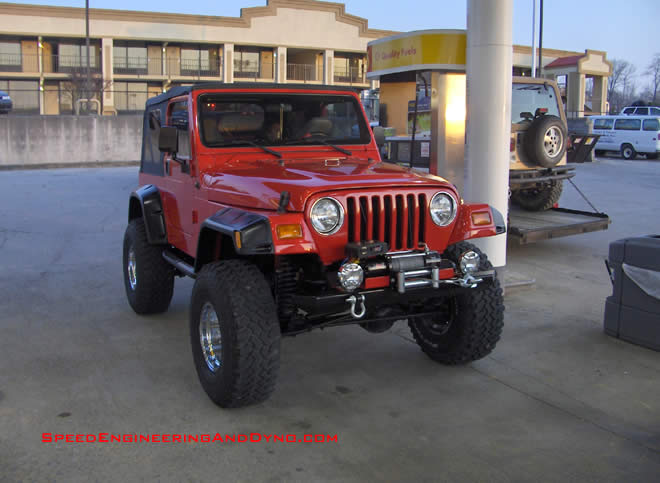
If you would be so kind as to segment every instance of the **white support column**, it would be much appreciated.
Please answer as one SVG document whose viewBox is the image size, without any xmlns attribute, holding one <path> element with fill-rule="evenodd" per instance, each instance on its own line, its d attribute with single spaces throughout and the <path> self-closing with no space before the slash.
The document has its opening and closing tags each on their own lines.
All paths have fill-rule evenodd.
<svg viewBox="0 0 660 483">
<path fill-rule="evenodd" d="M 468 35 L 467 44 L 467 140 L 465 162 L 465 180 L 463 197 L 467 202 L 488 203 L 499 211 L 507 220 L 509 175 L 509 154 L 511 119 L 512 57 L 512 26 L 513 0 L 468 0 L 467 17 Z M 475 240 L 476 244 L 486 253 L 495 267 L 505 266 L 506 260 L 506 234 Z"/>
<path fill-rule="evenodd" d="M 287 83 L 287 47 L 277 47 L 276 51 L 277 57 L 277 83 Z"/>
<path fill-rule="evenodd" d="M 223 82 L 228 83 L 234 83 L 234 44 L 228 43 L 224 43 L 223 62 Z"/>
<path fill-rule="evenodd" d="M 43 53 L 43 37 L 39 35 L 37 43 L 38 62 L 39 80 L 39 102 L 40 114 L 43 115 L 45 114 L 45 106 L 44 83 Z"/>
<path fill-rule="evenodd" d="M 116 112 L 114 105 L 114 88 L 112 84 L 113 82 L 114 69 L 113 60 L 113 38 L 103 38 L 101 41 L 101 46 L 102 52 L 101 56 L 102 62 L 102 97 L 103 112 L 111 114 Z"/>
<path fill-rule="evenodd" d="M 324 77 L 323 82 L 327 85 L 334 85 L 334 50 L 325 50 L 324 55 Z"/>
</svg>

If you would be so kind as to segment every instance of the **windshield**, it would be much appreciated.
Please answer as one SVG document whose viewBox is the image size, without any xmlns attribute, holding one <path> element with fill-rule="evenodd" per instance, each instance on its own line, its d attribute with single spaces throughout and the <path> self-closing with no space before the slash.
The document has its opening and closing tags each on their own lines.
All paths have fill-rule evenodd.
<svg viewBox="0 0 660 483">
<path fill-rule="evenodd" d="M 524 84 L 514 83 L 512 93 L 512 107 L 511 111 L 512 123 L 518 123 L 524 120 L 522 113 L 531 113 L 533 116 L 537 108 L 546 108 L 548 115 L 560 116 L 558 102 L 552 85 L 536 84 L 534 83 Z"/>
<path fill-rule="evenodd" d="M 370 133 L 365 123 L 357 100 L 350 96 L 328 96 L 304 94 L 229 94 L 221 93 L 200 96 L 199 121 L 202 132 L 202 140 L 205 145 L 211 147 L 237 146 L 238 144 L 268 146 L 320 144 L 366 144 L 370 142 Z"/>
</svg>

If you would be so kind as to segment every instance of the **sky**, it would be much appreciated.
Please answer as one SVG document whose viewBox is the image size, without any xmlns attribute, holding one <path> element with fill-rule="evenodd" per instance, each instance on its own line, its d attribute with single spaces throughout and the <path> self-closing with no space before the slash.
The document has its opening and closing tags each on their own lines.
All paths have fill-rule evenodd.
<svg viewBox="0 0 660 483">
<path fill-rule="evenodd" d="M 543 47 L 582 52 L 586 49 L 607 51 L 607 59 L 620 59 L 629 61 L 637 67 L 639 88 L 645 86 L 649 80 L 642 75 L 655 53 L 660 53 L 660 37 L 656 31 L 660 18 L 660 0 L 544 0 Z M 427 29 L 466 29 L 466 0 L 345 0 L 346 12 L 367 19 L 371 28 L 400 31 Z M 240 15 L 240 8 L 266 5 L 266 0 L 200 0 L 193 2 L 182 2 L 178 0 L 90 0 L 90 8 L 99 8 L 197 14 L 236 17 Z M 518 0 L 514 0 L 513 39 L 514 44 L 532 45 L 532 4 L 536 1 L 538 22 L 538 0 Z M 19 0 L 11 3 L 20 3 L 84 7 L 85 1 L 55 0 L 41 0 L 23 1 Z"/>
</svg>

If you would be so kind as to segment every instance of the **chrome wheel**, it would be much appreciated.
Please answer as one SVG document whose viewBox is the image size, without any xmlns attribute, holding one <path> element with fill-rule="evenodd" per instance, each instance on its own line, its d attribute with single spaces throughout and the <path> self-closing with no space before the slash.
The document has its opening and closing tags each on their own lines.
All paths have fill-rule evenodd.
<svg viewBox="0 0 660 483">
<path fill-rule="evenodd" d="M 546 154 L 550 157 L 555 157 L 561 152 L 563 145 L 563 134 L 559 128 L 555 126 L 551 126 L 545 133 L 544 138 L 544 147 Z"/>
<path fill-rule="evenodd" d="M 210 302 L 206 302 L 201 309 L 199 328 L 200 342 L 204 359 L 210 371 L 215 372 L 222 366 L 222 338 L 218 316 L 215 310 Z"/>
<path fill-rule="evenodd" d="M 136 258 L 135 253 L 133 247 L 130 247 L 128 255 L 128 264 L 127 269 L 130 287 L 133 290 L 135 290 L 137 285 L 137 273 Z"/>
</svg>

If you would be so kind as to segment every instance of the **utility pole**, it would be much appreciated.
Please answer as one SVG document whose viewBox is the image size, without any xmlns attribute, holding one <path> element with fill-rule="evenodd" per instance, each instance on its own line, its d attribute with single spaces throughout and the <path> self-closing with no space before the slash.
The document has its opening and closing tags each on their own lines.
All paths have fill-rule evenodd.
<svg viewBox="0 0 660 483">
<path fill-rule="evenodd" d="M 532 77 L 536 77 L 536 18 L 536 0 L 532 0 L 533 5 L 532 28 L 532 47 L 531 58 L 532 58 L 531 75 Z"/>
<path fill-rule="evenodd" d="M 538 70 L 539 74 L 538 77 L 543 77 L 542 54 L 543 30 L 543 0 L 539 0 L 540 4 L 539 15 L 539 42 L 538 65 Z"/>
<path fill-rule="evenodd" d="M 89 99 L 91 95 L 91 82 L 90 59 L 90 47 L 89 24 L 89 0 L 85 0 L 85 12 L 86 34 L 86 79 L 85 98 L 87 99 L 86 106 L 86 110 L 89 114 Z"/>
</svg>

